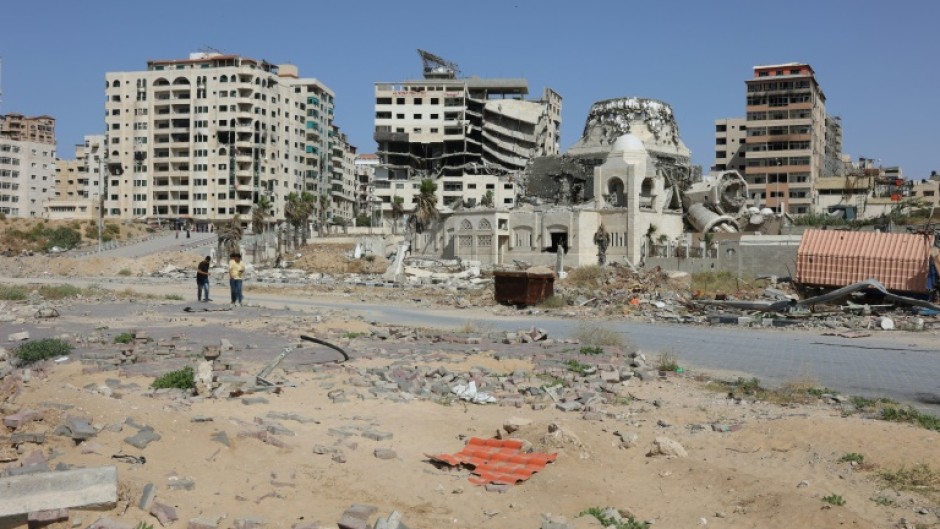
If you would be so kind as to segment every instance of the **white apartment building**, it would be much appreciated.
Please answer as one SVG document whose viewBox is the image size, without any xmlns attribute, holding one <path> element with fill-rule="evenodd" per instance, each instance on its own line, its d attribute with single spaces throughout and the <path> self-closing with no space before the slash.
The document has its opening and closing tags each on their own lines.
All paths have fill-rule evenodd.
<svg viewBox="0 0 940 529">
<path fill-rule="evenodd" d="M 373 220 L 373 213 L 376 209 L 375 206 L 379 205 L 375 197 L 373 183 L 375 170 L 379 163 L 379 159 L 377 155 L 373 153 L 364 153 L 356 156 L 355 161 L 357 215 L 365 213 Z"/>
<path fill-rule="evenodd" d="M 253 206 L 262 195 L 271 198 L 274 219 L 283 219 L 285 198 L 290 193 L 305 191 L 328 197 L 331 187 L 334 132 L 333 119 L 335 93 L 315 78 L 300 78 L 294 65 L 276 65 L 242 56 L 213 53 L 193 53 L 188 59 L 148 61 L 146 71 L 106 73 L 106 165 L 110 170 L 103 185 L 106 217 L 198 224 L 238 217 L 247 224 Z"/>
<path fill-rule="evenodd" d="M 356 176 L 355 169 L 356 147 L 350 144 L 345 133 L 340 132 L 339 128 L 334 125 L 332 130 L 331 147 L 332 151 L 331 166 L 330 199 L 330 209 L 329 216 L 331 220 L 340 220 L 347 224 L 352 224 L 356 213 Z"/>
<path fill-rule="evenodd" d="M 715 172 L 730 170 L 736 170 L 743 176 L 746 171 L 746 156 L 747 120 L 743 118 L 724 118 L 715 121 L 715 158 L 711 170 Z"/>
<path fill-rule="evenodd" d="M 0 213 L 13 217 L 42 217 L 44 203 L 54 197 L 56 149 L 54 128 L 55 120 L 49 116 L 27 117 L 17 114 L 11 114 L 6 116 L 0 116 Z"/>
<path fill-rule="evenodd" d="M 102 180 L 100 176 L 105 172 L 104 161 L 104 135 L 86 135 L 83 142 L 74 146 L 74 159 L 56 159 L 55 197 L 45 203 L 43 216 L 52 220 L 67 219 L 91 220 L 98 217 L 98 206 L 100 202 Z"/>
</svg>

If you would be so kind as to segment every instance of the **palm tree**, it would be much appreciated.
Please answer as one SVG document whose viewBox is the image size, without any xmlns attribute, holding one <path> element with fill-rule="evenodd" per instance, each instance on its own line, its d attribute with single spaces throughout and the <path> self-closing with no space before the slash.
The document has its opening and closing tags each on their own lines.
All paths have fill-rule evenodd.
<svg viewBox="0 0 940 529">
<path fill-rule="evenodd" d="M 306 245 L 308 240 L 310 219 L 316 210 L 317 198 L 314 194 L 304 191 L 299 195 L 300 207 L 300 212 L 303 218 L 301 228 L 302 226 L 301 236 L 303 245 Z"/>
<path fill-rule="evenodd" d="M 330 203 L 329 197 L 326 195 L 319 195 L 319 214 L 318 231 L 321 236 L 323 235 L 326 225 L 327 215 Z"/>
<path fill-rule="evenodd" d="M 284 214 L 286 220 L 292 228 L 293 232 L 293 244 L 294 248 L 298 248 L 298 231 L 304 222 L 304 208 L 300 195 L 295 192 L 291 192 L 286 197 Z"/>
<path fill-rule="evenodd" d="M 397 236 L 397 231 L 398 219 L 404 215 L 404 208 L 403 206 L 404 198 L 399 196 L 393 196 L 391 204 L 392 208 L 393 226 L 393 234 Z"/>
<path fill-rule="evenodd" d="M 252 231 L 257 234 L 263 233 L 265 230 L 265 221 L 270 216 L 273 205 L 270 199 L 265 195 L 261 195 L 252 210 Z"/>
<path fill-rule="evenodd" d="M 437 208 L 437 198 L 435 194 L 438 185 L 432 180 L 426 179 L 421 182 L 418 195 L 414 197 L 415 205 L 412 218 L 410 221 L 414 228 L 414 233 L 423 233 L 439 216 L 439 211 Z"/>
</svg>

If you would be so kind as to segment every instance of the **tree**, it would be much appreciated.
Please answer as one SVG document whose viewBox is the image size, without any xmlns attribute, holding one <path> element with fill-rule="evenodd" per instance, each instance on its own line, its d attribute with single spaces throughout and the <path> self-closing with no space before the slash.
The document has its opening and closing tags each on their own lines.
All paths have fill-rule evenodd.
<svg viewBox="0 0 940 529">
<path fill-rule="evenodd" d="M 265 221 L 271 214 L 273 208 L 273 204 L 269 198 L 265 195 L 261 195 L 252 209 L 252 229 L 254 233 L 259 234 L 265 232 Z"/>
<path fill-rule="evenodd" d="M 432 180 L 426 179 L 421 182 L 418 195 L 414 197 L 415 205 L 412 217 L 410 221 L 415 233 L 423 233 L 439 216 L 439 211 L 437 208 L 437 198 L 435 194 L 437 189 L 437 184 Z"/>
<path fill-rule="evenodd" d="M 481 199 L 481 206 L 488 208 L 494 208 L 494 195 L 492 190 L 487 190 Z"/>
<path fill-rule="evenodd" d="M 396 195 L 392 197 L 392 201 L 391 203 L 392 209 L 393 227 L 393 234 L 397 234 L 397 229 L 398 221 L 404 214 L 404 198 Z"/>
<path fill-rule="evenodd" d="M 304 222 L 304 206 L 300 195 L 295 192 L 291 192 L 286 196 L 285 207 L 285 219 L 291 227 L 293 236 L 292 239 L 294 248 L 298 248 L 298 240 L 299 230 Z"/>
<path fill-rule="evenodd" d="M 320 195 L 318 201 L 314 201 L 314 205 L 319 204 L 318 231 L 321 236 L 323 235 L 326 224 L 330 204 L 330 200 L 328 196 L 324 194 L 325 195 Z"/>
</svg>

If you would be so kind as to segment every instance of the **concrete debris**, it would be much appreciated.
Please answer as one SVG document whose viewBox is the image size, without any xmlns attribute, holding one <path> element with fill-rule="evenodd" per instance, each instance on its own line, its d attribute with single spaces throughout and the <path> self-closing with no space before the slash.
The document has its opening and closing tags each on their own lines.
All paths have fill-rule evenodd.
<svg viewBox="0 0 940 529">
<path fill-rule="evenodd" d="M 115 466 L 49 472 L 43 472 L 0 478 L 0 517 L 22 514 L 38 511 L 69 508 L 97 504 L 114 504 L 117 500 L 117 471 Z"/>
</svg>

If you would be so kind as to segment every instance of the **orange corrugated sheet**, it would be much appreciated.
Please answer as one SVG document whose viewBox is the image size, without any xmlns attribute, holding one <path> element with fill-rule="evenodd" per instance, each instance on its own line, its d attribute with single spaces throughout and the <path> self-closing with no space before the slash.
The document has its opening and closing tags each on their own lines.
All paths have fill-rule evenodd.
<svg viewBox="0 0 940 529">
<path fill-rule="evenodd" d="M 549 463 L 557 458 L 557 453 L 525 453 L 521 451 L 523 443 L 517 440 L 506 440 L 471 438 L 461 451 L 455 454 L 427 455 L 431 460 L 445 463 L 452 466 L 464 465 L 473 467 L 473 473 L 480 477 L 469 479 L 473 483 L 479 485 L 490 483 L 511 485 L 528 479 L 533 474 L 541 470 Z"/>
<path fill-rule="evenodd" d="M 797 281 L 805 285 L 840 287 L 869 279 L 877 279 L 889 290 L 908 292 L 926 292 L 930 250 L 933 245 L 933 236 L 914 234 L 835 231 L 830 230 L 808 230 L 803 234 L 797 257 Z"/>
</svg>

